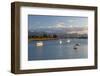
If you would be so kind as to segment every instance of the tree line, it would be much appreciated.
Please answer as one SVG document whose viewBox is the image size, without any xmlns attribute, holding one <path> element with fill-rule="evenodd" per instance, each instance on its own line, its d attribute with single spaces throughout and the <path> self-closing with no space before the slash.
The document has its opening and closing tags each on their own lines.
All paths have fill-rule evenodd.
<svg viewBox="0 0 100 76">
<path fill-rule="evenodd" d="M 57 38 L 57 35 L 55 34 L 51 35 L 45 34 L 41 35 L 36 35 L 28 36 L 28 38 Z"/>
</svg>

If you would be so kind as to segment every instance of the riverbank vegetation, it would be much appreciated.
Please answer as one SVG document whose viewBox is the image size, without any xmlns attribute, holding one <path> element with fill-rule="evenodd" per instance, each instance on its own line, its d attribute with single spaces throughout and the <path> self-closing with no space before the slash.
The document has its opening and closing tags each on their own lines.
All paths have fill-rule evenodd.
<svg viewBox="0 0 100 76">
<path fill-rule="evenodd" d="M 69 36 L 63 35 L 64 36 L 59 36 L 55 34 L 49 35 L 51 34 L 44 34 L 40 35 L 36 34 L 38 35 L 32 35 L 28 36 L 28 40 L 30 41 L 31 40 L 48 40 L 61 39 L 65 39 L 69 38 L 67 39 L 71 38 L 70 39 L 74 38 L 81 39 L 86 39 L 89 38 L 85 35 L 86 36 L 82 35 L 84 36 L 81 35 L 77 35 L 75 36 L 73 35 Z"/>
</svg>

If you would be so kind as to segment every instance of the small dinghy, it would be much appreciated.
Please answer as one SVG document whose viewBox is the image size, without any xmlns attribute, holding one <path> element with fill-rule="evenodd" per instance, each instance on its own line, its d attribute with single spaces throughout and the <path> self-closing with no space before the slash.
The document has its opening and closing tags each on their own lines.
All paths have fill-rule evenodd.
<svg viewBox="0 0 100 76">
<path fill-rule="evenodd" d="M 43 42 L 41 41 L 39 42 L 38 43 L 37 41 L 36 46 L 43 46 Z"/>
<path fill-rule="evenodd" d="M 79 46 L 81 45 L 78 43 L 74 45 Z"/>
<path fill-rule="evenodd" d="M 77 50 L 79 48 L 76 46 L 75 45 L 73 49 Z"/>
<path fill-rule="evenodd" d="M 70 43 L 70 40 L 68 38 L 67 43 Z"/>
<path fill-rule="evenodd" d="M 78 43 L 74 45 L 73 49 L 77 50 L 79 48 L 80 44 Z"/>
</svg>

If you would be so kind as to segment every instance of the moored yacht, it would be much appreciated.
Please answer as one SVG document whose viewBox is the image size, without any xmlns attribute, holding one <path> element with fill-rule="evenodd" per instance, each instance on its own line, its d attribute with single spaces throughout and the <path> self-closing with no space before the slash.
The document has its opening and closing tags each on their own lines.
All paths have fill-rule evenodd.
<svg viewBox="0 0 100 76">
<path fill-rule="evenodd" d="M 40 41 L 36 43 L 36 46 L 43 46 L 43 42 L 41 41 Z"/>
<path fill-rule="evenodd" d="M 59 43 L 62 44 L 62 41 L 60 39 Z"/>
<path fill-rule="evenodd" d="M 69 39 L 65 42 L 70 43 L 70 39 Z"/>
</svg>

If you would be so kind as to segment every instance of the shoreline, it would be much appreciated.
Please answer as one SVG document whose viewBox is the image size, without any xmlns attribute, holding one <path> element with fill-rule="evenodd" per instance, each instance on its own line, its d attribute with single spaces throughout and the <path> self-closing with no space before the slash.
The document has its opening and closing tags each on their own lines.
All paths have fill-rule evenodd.
<svg viewBox="0 0 100 76">
<path fill-rule="evenodd" d="M 43 40 L 41 41 L 50 40 L 55 40 L 59 38 L 31 38 L 27 40 L 29 41 L 36 40 L 36 41 L 40 41 Z"/>
<path fill-rule="evenodd" d="M 29 38 L 28 41 L 33 41 L 31 40 L 39 41 L 52 40 L 56 40 L 61 38 L 59 38 Z M 89 39 L 87 38 L 62 38 L 63 39 Z"/>
</svg>

